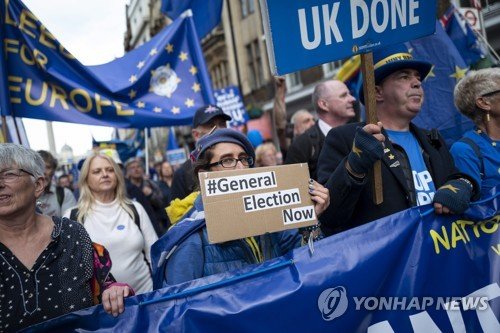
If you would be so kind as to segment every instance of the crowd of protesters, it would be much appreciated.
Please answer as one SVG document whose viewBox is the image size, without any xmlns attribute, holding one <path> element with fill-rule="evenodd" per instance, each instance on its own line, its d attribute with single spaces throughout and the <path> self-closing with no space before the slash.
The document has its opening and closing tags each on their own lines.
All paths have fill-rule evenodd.
<svg viewBox="0 0 500 333">
<path fill-rule="evenodd" d="M 298 110 L 289 121 L 283 115 L 285 87 L 282 79 L 277 79 L 275 111 L 282 107 L 276 118 L 280 145 L 264 140 L 253 131 L 248 138 L 239 130 L 226 128 L 230 117 L 217 106 L 208 105 L 196 110 L 191 131 L 196 146 L 189 160 L 175 169 L 167 160 L 157 164 L 158 179 L 154 181 L 146 173 L 143 161 L 137 157 L 123 162 L 115 152 L 97 151 L 84 160 L 77 183 L 68 173 L 55 178 L 57 160 L 47 151 L 36 152 L 13 144 L 4 144 L 0 150 L 0 297 L 12 300 L 16 312 L 6 316 L 5 309 L 0 307 L 0 330 L 11 331 L 101 302 L 109 313 L 117 315 L 123 311 L 123 298 L 133 294 L 147 292 L 153 289 L 239 268 L 282 255 L 305 242 L 300 230 L 290 230 L 218 244 L 208 243 L 202 196 L 199 192 L 198 172 L 205 172 L 275 166 L 280 164 L 307 163 L 310 171 L 309 192 L 320 221 L 314 228 L 314 241 L 344 231 L 411 207 L 429 204 L 437 214 L 460 214 L 468 209 L 470 202 L 484 197 L 500 183 L 500 69 L 486 69 L 471 73 L 456 85 L 455 102 L 460 112 L 474 121 L 476 128 L 470 131 L 449 150 L 438 131 L 422 129 L 411 123 L 422 107 L 424 96 L 422 81 L 431 70 L 432 64 L 414 60 L 404 45 L 395 45 L 373 53 L 374 67 L 377 125 L 359 122 L 359 103 L 343 82 L 330 80 L 317 84 L 311 98 L 311 110 Z M 184 239 L 161 264 L 160 284 L 153 286 L 151 249 L 161 250 L 174 238 Z M 382 162 L 383 204 L 374 204 L 371 171 L 376 161 Z M 184 235 L 187 224 L 196 225 L 200 232 Z M 283 138 L 284 129 L 291 126 L 293 139 Z M 55 289 L 73 290 L 63 298 Z M 38 280 L 30 273 L 41 270 Z M 6 279 L 13 273 L 16 278 Z"/>
</svg>

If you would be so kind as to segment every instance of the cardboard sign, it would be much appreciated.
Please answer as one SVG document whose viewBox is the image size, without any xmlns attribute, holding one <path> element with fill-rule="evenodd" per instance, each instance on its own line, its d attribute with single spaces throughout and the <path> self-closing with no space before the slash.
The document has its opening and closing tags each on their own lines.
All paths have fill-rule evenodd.
<svg viewBox="0 0 500 333">
<path fill-rule="evenodd" d="M 291 1 L 277 0 L 261 0 L 261 9 L 271 70 L 274 75 L 280 75 L 293 72 L 321 64 L 350 57 L 355 54 L 366 53 L 388 45 L 399 43 L 432 34 L 435 30 L 436 10 L 436 0 L 352 0 L 348 1 L 314 0 Z"/>
<path fill-rule="evenodd" d="M 317 221 L 313 203 L 308 192 L 309 169 L 306 163 L 292 165 L 203 173 L 199 174 L 209 241 L 213 243 L 217 243 L 284 230 L 314 225 Z"/>
</svg>

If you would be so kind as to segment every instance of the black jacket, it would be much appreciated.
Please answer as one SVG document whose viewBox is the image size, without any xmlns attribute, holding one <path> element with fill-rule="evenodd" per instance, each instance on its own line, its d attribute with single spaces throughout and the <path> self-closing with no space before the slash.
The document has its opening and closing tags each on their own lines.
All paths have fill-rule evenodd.
<svg viewBox="0 0 500 333">
<path fill-rule="evenodd" d="M 346 158 L 352 148 L 356 127 L 365 125 L 365 123 L 354 123 L 332 129 L 327 136 L 319 158 L 318 181 L 323 184 L 329 189 L 331 202 L 329 207 L 320 218 L 323 232 L 328 235 L 352 228 L 406 209 L 415 206 L 415 191 L 413 184 L 409 184 L 403 170 L 404 161 L 399 161 L 397 152 L 390 141 L 386 139 L 384 154 L 382 161 L 383 204 L 375 205 L 372 199 L 372 176 L 368 175 L 363 181 L 357 181 L 349 175 L 345 167 Z M 431 137 L 431 133 L 410 124 L 410 129 L 419 142 L 427 168 L 432 177 L 436 189 L 449 180 L 462 177 L 471 178 L 466 175 L 457 172 L 452 158 L 441 136 L 435 131 L 435 137 Z M 387 132 L 383 134 L 388 138 Z"/>
<path fill-rule="evenodd" d="M 177 199 L 184 199 L 188 195 L 192 193 L 196 188 L 196 182 L 194 174 L 193 164 L 189 158 L 181 166 L 181 167 L 174 172 L 172 184 L 171 189 L 171 200 Z"/>
<path fill-rule="evenodd" d="M 311 178 L 317 180 L 317 166 L 319 155 L 325 139 L 324 135 L 319 127 L 318 122 L 302 134 L 296 137 L 292 142 L 287 152 L 285 164 L 304 163 L 308 163 Z"/>
</svg>

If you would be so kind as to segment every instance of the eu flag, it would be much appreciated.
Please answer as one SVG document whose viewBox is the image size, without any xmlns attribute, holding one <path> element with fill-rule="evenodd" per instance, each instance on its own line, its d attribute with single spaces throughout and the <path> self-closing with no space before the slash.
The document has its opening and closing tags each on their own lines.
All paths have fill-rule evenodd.
<svg viewBox="0 0 500 333">
<path fill-rule="evenodd" d="M 463 59 L 468 66 L 473 65 L 483 58 L 485 58 L 485 54 L 481 48 L 479 41 L 471 27 L 467 21 L 453 5 L 445 12 L 445 13 L 441 19 L 445 30 Z"/>
<path fill-rule="evenodd" d="M 452 41 L 443 29 L 440 23 L 436 21 L 436 31 L 434 35 L 415 40 L 408 42 L 408 45 L 415 59 L 426 61 L 433 64 L 431 71 L 423 82 L 425 97 L 422 109 L 414 121 L 418 126 L 428 129 L 437 128 L 443 136 L 448 145 L 459 139 L 465 131 L 473 127 L 472 121 L 460 114 L 454 105 L 454 101 L 453 94 L 456 83 L 466 74 L 468 67 Z"/>
<path fill-rule="evenodd" d="M 139 128 L 190 124 L 195 110 L 202 105 L 215 102 L 210 81 L 192 18 L 189 14 L 182 15 L 148 42 L 121 58 L 104 65 L 85 67 L 69 53 L 30 11 L 18 0 L 5 0 L 0 3 L 0 12 L 2 16 L 0 64 L 1 68 L 0 85 L 1 113 L 5 115 L 84 124 Z"/>
<path fill-rule="evenodd" d="M 166 15 L 172 19 L 179 17 L 185 10 L 192 9 L 194 22 L 199 37 L 202 38 L 218 25 L 221 19 L 221 15 L 223 2 L 222 0 L 162 0 L 162 4 L 161 11 Z"/>
</svg>

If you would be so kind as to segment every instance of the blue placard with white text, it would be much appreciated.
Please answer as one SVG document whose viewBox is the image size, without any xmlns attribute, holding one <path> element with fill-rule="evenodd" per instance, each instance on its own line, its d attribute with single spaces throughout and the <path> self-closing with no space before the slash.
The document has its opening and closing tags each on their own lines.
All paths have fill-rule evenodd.
<svg viewBox="0 0 500 333">
<path fill-rule="evenodd" d="M 431 34 L 435 31 L 436 8 L 436 0 L 362 0 L 340 1 L 316 0 L 287 1 L 279 0 L 260 0 L 271 70 L 274 75 L 280 75 L 345 58 L 357 54 L 370 52 L 377 48 L 418 38 Z"/>
<path fill-rule="evenodd" d="M 243 99 L 238 88 L 235 86 L 228 86 L 228 87 L 214 91 L 214 96 L 216 100 L 216 104 L 227 114 L 231 116 L 232 120 L 228 123 L 230 127 L 237 127 L 246 124 L 249 118 L 243 103 Z"/>
</svg>

